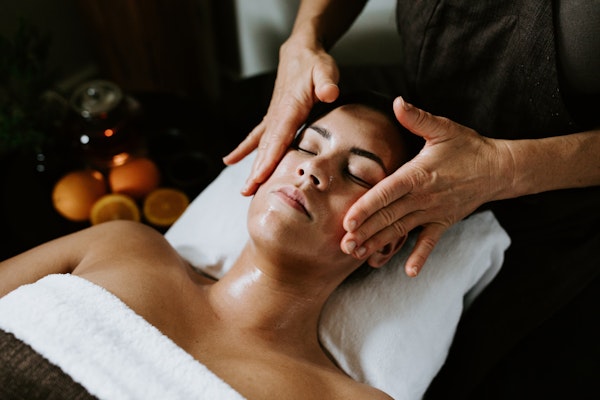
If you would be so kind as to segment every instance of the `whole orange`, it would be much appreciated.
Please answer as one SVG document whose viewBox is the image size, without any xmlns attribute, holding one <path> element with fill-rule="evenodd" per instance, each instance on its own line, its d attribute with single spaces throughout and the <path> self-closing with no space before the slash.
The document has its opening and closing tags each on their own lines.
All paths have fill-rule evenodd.
<svg viewBox="0 0 600 400">
<path fill-rule="evenodd" d="M 155 162 L 148 158 L 144 157 L 139 157 L 131 160 L 122 165 L 114 167 L 109 171 L 109 183 L 112 193 L 118 193 L 125 194 L 137 200 L 141 200 L 149 193 L 158 187 L 160 180 L 160 172 Z"/>
<path fill-rule="evenodd" d="M 58 180 L 54 186 L 52 194 L 52 203 L 57 212 L 69 220 L 80 222 L 85 221 L 89 219 L 91 207 L 98 199 L 106 193 L 106 181 L 103 175 L 98 171 L 89 169 L 72 171 L 66 174 Z"/>
</svg>

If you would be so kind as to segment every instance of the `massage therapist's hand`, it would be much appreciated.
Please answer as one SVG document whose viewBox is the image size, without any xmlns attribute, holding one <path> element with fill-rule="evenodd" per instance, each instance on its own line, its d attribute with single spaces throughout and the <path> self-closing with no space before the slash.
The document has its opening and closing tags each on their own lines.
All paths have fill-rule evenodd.
<svg viewBox="0 0 600 400">
<path fill-rule="evenodd" d="M 258 152 L 249 177 L 242 191 L 243 195 L 249 196 L 254 194 L 259 185 L 269 177 L 291 143 L 297 130 L 306 119 L 312 107 L 317 101 L 332 102 L 338 98 L 339 90 L 337 85 L 339 78 L 339 70 L 334 60 L 323 48 L 306 45 L 299 40 L 290 39 L 282 45 L 274 89 L 266 116 L 234 150 L 224 158 L 225 164 L 229 165 L 238 162 L 258 147 Z"/>
<path fill-rule="evenodd" d="M 512 165 L 504 142 L 484 137 L 473 130 L 444 118 L 432 115 L 397 98 L 394 102 L 394 111 L 398 120 L 409 130 L 425 139 L 426 144 L 417 156 L 371 189 L 356 202 L 347 213 L 343 223 L 347 233 L 342 240 L 341 247 L 344 252 L 365 260 L 374 250 L 390 242 L 392 238 L 405 235 L 415 227 L 423 227 L 405 265 L 407 275 L 416 276 L 423 266 L 434 247 L 444 232 L 452 225 L 468 215 L 481 205 L 493 199 L 503 185 L 509 185 Z"/>
</svg>

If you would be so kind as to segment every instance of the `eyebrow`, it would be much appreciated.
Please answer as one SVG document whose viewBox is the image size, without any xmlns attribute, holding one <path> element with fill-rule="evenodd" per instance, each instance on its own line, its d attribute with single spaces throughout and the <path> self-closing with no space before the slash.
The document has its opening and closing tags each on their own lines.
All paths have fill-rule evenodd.
<svg viewBox="0 0 600 400">
<path fill-rule="evenodd" d="M 376 162 L 384 171 L 387 176 L 388 172 L 381 158 L 375 154 L 369 151 L 356 147 L 352 147 L 349 151 L 353 154 L 364 157 Z M 317 125 L 312 125 L 308 127 L 316 132 L 325 139 L 328 140 L 331 138 L 331 132 L 324 128 Z"/>
</svg>

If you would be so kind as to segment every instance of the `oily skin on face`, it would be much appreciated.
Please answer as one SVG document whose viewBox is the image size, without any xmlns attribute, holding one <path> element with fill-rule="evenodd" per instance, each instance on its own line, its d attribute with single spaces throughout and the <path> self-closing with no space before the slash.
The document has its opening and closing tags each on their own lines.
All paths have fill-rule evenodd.
<svg viewBox="0 0 600 400">
<path fill-rule="evenodd" d="M 340 249 L 339 244 L 345 232 L 342 225 L 343 217 L 351 205 L 371 187 L 381 180 L 400 165 L 404 156 L 400 150 L 403 146 L 401 135 L 390 121 L 379 112 L 362 105 L 347 105 L 338 108 L 323 116 L 300 134 L 295 143 L 288 151 L 268 181 L 261 186 L 252 201 L 248 218 L 249 233 L 259 241 L 277 241 L 270 246 L 275 249 L 282 240 L 294 244 L 293 249 L 283 249 L 286 257 L 297 257 L 306 260 L 307 254 L 314 254 L 314 262 L 330 264 L 346 256 Z"/>
</svg>

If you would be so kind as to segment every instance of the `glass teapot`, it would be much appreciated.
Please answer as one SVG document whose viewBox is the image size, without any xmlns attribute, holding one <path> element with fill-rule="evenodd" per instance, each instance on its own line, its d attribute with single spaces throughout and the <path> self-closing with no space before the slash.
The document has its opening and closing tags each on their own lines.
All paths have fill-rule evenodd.
<svg viewBox="0 0 600 400">
<path fill-rule="evenodd" d="M 73 91 L 69 103 L 73 114 L 70 125 L 70 130 L 76 151 L 84 164 L 101 170 L 105 170 L 118 165 L 124 164 L 140 147 L 140 136 L 137 130 L 137 122 L 141 113 L 141 108 L 137 100 L 124 94 L 119 86 L 109 80 L 91 80 L 80 85 Z"/>
</svg>

